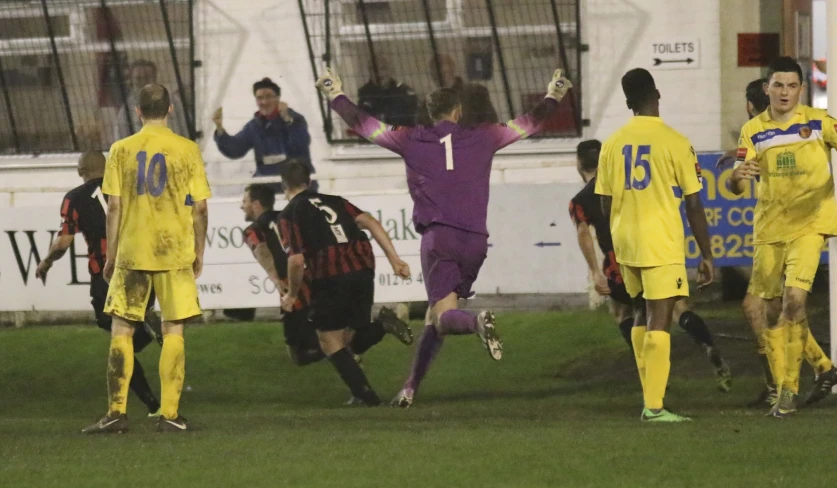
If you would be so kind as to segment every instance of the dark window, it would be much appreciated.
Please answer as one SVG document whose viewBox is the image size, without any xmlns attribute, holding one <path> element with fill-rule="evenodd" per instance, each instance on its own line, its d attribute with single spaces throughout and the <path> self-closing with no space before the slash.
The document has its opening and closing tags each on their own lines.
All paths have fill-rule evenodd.
<svg viewBox="0 0 837 488">
<path fill-rule="evenodd" d="M 509 120 L 531 108 L 542 98 L 554 69 L 562 68 L 576 86 L 562 103 L 559 111 L 548 124 L 541 137 L 578 137 L 582 127 L 581 94 L 581 56 L 579 0 L 298 0 L 305 25 L 313 73 L 318 76 L 328 63 L 339 71 L 347 95 L 358 102 L 360 89 L 369 83 L 377 71 L 377 78 L 393 80 L 410 85 L 420 103 L 428 93 L 439 86 L 462 83 L 475 83 L 484 86 L 501 121 Z M 322 109 L 327 139 L 332 142 L 355 142 L 359 139 L 337 118 L 333 117 L 323 101 Z M 420 108 L 411 120 L 423 121 Z M 407 114 L 389 114 L 394 119 L 403 120 Z M 403 96 L 396 91 L 380 96 Z M 401 102 L 398 107 L 411 105 Z"/>
<path fill-rule="evenodd" d="M 192 19 L 193 0 L 146 1 L 142 0 L 36 0 L 24 2 L 1 2 L 0 7 L 0 154 L 74 152 L 108 148 L 117 134 L 116 129 L 120 121 L 132 131 L 139 129 L 133 121 L 127 121 L 125 114 L 133 111 L 130 101 L 142 76 L 132 76 L 132 64 L 138 61 L 148 61 L 156 67 L 156 81 L 166 86 L 183 106 L 181 116 L 184 135 L 195 138 L 194 112 L 193 39 Z M 146 72 L 154 70 L 147 63 Z"/>
</svg>

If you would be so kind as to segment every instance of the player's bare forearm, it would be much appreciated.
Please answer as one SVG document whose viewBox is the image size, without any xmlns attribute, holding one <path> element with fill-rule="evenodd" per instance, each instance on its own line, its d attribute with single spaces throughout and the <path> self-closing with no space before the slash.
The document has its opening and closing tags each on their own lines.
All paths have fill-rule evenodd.
<svg viewBox="0 0 837 488">
<path fill-rule="evenodd" d="M 387 233 L 378 221 L 368 213 L 360 214 L 356 219 L 356 223 L 361 229 L 369 231 L 374 239 L 382 249 L 389 260 L 397 259 L 398 255 L 390 238 Z"/>
<path fill-rule="evenodd" d="M 207 229 L 208 225 L 208 206 L 206 200 L 194 202 L 192 208 L 193 226 L 195 237 L 195 250 L 196 256 L 201 257 L 203 256 L 205 250 Z"/>
<path fill-rule="evenodd" d="M 36 271 L 36 277 L 45 281 L 47 274 L 55 261 L 59 260 L 66 252 L 73 243 L 74 235 L 61 235 L 52 244 L 47 255 L 38 265 Z"/>
<path fill-rule="evenodd" d="M 303 282 L 304 272 L 304 257 L 300 254 L 296 254 L 288 257 L 288 295 L 292 297 L 297 297 Z"/>
<path fill-rule="evenodd" d="M 112 195 L 108 198 L 108 210 L 106 222 L 107 249 L 106 253 L 108 260 L 115 261 L 117 254 L 121 220 L 121 197 Z"/>
<path fill-rule="evenodd" d="M 685 197 L 687 219 L 688 219 L 690 227 L 700 250 L 703 258 L 707 260 L 712 260 L 712 256 L 710 240 L 706 216 L 699 192 Z"/>
<path fill-rule="evenodd" d="M 263 242 L 257 245 L 253 252 L 254 256 L 265 271 L 270 279 L 277 287 L 279 290 L 279 277 L 275 267 L 273 257 L 266 243 Z"/>
<path fill-rule="evenodd" d="M 730 177 L 727 181 L 726 186 L 733 194 L 738 195 L 742 194 L 746 190 L 745 180 L 737 178 L 737 171 L 734 170 Z"/>
<path fill-rule="evenodd" d="M 50 247 L 48 254 L 43 260 L 51 264 L 60 259 L 64 256 L 73 243 L 74 239 L 74 235 L 64 235 L 57 238 Z"/>
<path fill-rule="evenodd" d="M 745 192 L 750 184 L 750 181 L 758 178 L 760 171 L 758 162 L 754 160 L 748 160 L 738 165 L 733 171 L 728 181 L 727 187 L 735 194 L 739 195 Z"/>
<path fill-rule="evenodd" d="M 734 181 L 730 179 L 728 187 L 733 194 L 738 195 L 742 194 L 746 190 L 746 186 L 743 180 Z"/>
<path fill-rule="evenodd" d="M 577 239 L 583 255 L 590 271 L 598 274 L 599 270 L 594 242 L 588 224 L 582 222 L 577 225 Z"/>
<path fill-rule="evenodd" d="M 600 202 L 601 200 L 601 208 L 605 219 L 610 222 L 612 203 L 612 196 L 605 195 L 601 195 Z"/>
</svg>

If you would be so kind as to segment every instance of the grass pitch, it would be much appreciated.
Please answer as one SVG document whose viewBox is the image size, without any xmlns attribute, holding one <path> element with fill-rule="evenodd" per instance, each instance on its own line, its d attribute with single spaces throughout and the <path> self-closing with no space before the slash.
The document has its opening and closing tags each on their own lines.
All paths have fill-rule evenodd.
<svg viewBox="0 0 837 488">
<path fill-rule="evenodd" d="M 736 375 L 732 393 L 718 393 L 708 362 L 685 334 L 674 331 L 672 378 L 666 404 L 696 420 L 683 425 L 643 425 L 639 420 L 641 397 L 633 360 L 610 317 L 604 312 L 502 314 L 497 318 L 505 343 L 505 358 L 499 363 L 492 362 L 475 337 L 449 337 L 411 409 L 342 407 L 349 394 L 327 362 L 300 368 L 291 364 L 285 354 L 280 325 L 263 323 L 196 326 L 187 331 L 187 383 L 193 390 L 184 393 L 180 412 L 191 420 L 195 431 L 180 435 L 156 434 L 139 401 L 129 400 L 130 434 L 87 438 L 78 432 L 106 410 L 104 371 L 108 344 L 107 335 L 90 325 L 0 330 L 0 487 L 112 487 L 147 486 L 198 487 L 620 487 L 817 486 L 829 482 L 834 449 L 837 402 L 833 397 L 784 421 L 763 417 L 765 411 L 742 408 L 759 390 L 758 370 L 748 341 L 718 340 Z M 412 352 L 389 337 L 364 357 L 364 368 L 383 399 L 394 396 L 407 374 Z M 152 344 L 139 357 L 155 387 L 159 348 Z M 710 323 L 710 328 L 746 337 L 743 323 Z"/>
</svg>

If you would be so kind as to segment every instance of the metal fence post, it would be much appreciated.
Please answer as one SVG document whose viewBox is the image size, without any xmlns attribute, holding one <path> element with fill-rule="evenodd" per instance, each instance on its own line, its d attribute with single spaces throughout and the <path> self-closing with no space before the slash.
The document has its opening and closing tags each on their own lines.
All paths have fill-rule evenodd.
<svg viewBox="0 0 837 488">
<path fill-rule="evenodd" d="M 53 59 L 55 60 L 57 74 L 64 103 L 65 112 L 74 151 L 79 151 L 78 139 L 75 130 L 73 118 L 61 63 L 58 53 L 57 47 L 46 0 L 41 0 L 42 10 L 44 14 L 47 32 L 49 36 Z"/>
</svg>

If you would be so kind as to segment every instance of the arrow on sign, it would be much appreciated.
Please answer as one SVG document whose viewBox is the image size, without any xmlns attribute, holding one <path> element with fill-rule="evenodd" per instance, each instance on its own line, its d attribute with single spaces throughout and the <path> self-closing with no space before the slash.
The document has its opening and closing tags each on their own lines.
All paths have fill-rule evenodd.
<svg viewBox="0 0 837 488">
<path fill-rule="evenodd" d="M 561 242 L 539 242 L 534 245 L 541 248 L 546 247 L 552 247 L 561 246 Z"/>
<path fill-rule="evenodd" d="M 653 66 L 658 66 L 662 64 L 671 63 L 681 63 L 690 64 L 694 62 L 694 59 L 690 58 L 678 60 L 663 60 L 659 58 L 655 58 L 653 59 L 654 63 Z"/>
</svg>

